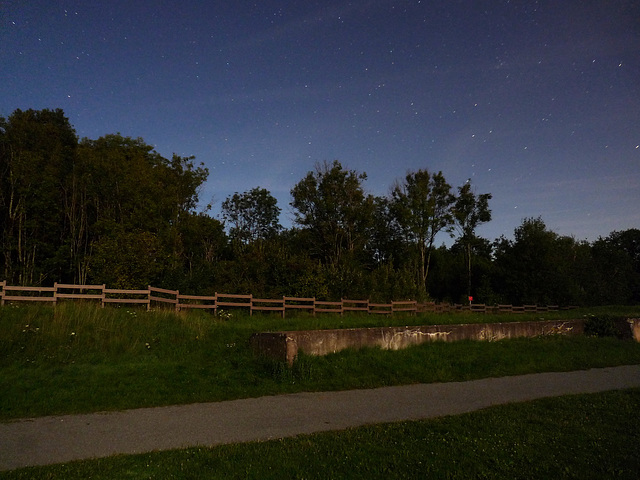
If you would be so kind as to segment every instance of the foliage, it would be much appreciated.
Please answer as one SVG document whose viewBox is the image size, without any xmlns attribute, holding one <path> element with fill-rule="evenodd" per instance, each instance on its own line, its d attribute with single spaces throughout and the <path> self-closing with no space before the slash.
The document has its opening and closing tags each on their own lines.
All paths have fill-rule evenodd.
<svg viewBox="0 0 640 480">
<path fill-rule="evenodd" d="M 54 282 L 85 283 L 92 281 L 113 286 L 138 285 L 161 278 L 161 272 L 175 262 L 179 252 L 176 248 L 180 224 L 193 215 L 198 201 L 198 189 L 208 176 L 207 168 L 193 166 L 192 157 L 184 158 L 175 155 L 169 160 L 162 157 L 140 139 L 110 135 L 94 140 L 83 139 L 80 143 L 62 110 L 25 111 L 17 110 L 7 119 L 0 119 L 0 214 L 2 218 L 0 270 L 10 284 L 50 284 Z"/>
<path fill-rule="evenodd" d="M 446 181 L 441 171 L 433 174 L 424 169 L 419 171 L 407 174 L 403 183 L 396 183 L 392 190 L 390 208 L 406 242 L 413 244 L 419 253 L 418 269 L 419 275 L 420 293 L 425 296 L 431 256 L 436 235 L 444 229 L 449 229 L 453 222 L 451 207 L 455 199 L 451 192 L 451 187 Z"/>
<path fill-rule="evenodd" d="M 592 247 L 592 252 L 594 268 L 601 274 L 593 279 L 595 284 L 591 293 L 597 303 L 611 302 L 624 303 L 640 303 L 640 229 L 630 229 L 622 232 L 612 232 L 608 237 L 597 240 Z"/>
<path fill-rule="evenodd" d="M 548 230 L 541 218 L 526 219 L 515 231 L 513 241 L 502 238 L 495 243 L 495 289 L 514 303 L 527 304 L 560 304 L 564 305 L 583 304 L 587 302 L 585 286 L 580 284 L 580 275 L 590 267 L 589 248 L 586 243 L 576 241 L 570 237 L 562 237 Z"/>
<path fill-rule="evenodd" d="M 55 280 L 60 268 L 59 262 L 65 248 L 65 235 L 71 227 L 67 221 L 71 216 L 68 197 L 69 177 L 73 174 L 77 145 L 75 132 L 61 109 L 56 110 L 28 111 L 17 110 L 6 120 L 0 117 L 0 221 L 2 228 L 0 235 L 0 246 L 2 253 L 0 260 L 0 271 L 5 279 L 21 284 L 38 283 L 50 279 Z"/>
<path fill-rule="evenodd" d="M 222 202 L 222 214 L 225 221 L 230 223 L 229 236 L 241 244 L 246 244 L 260 240 L 265 240 L 273 236 L 282 228 L 278 221 L 280 209 L 277 205 L 277 200 L 265 189 L 257 187 L 241 194 L 236 193 Z"/>
<path fill-rule="evenodd" d="M 126 289 L 139 289 L 144 288 L 153 283 L 166 266 L 167 256 L 156 234 L 144 231 L 125 231 L 115 227 L 110 233 L 93 242 L 91 260 L 88 271 L 88 277 L 96 282 L 103 282 L 111 288 Z"/>
<path fill-rule="evenodd" d="M 619 325 L 620 320 L 625 320 L 620 318 L 609 315 L 591 315 L 586 318 L 584 326 L 584 333 L 587 335 L 599 337 L 620 337 L 621 333 L 618 325 Z"/>
<path fill-rule="evenodd" d="M 294 209 L 295 222 L 311 233 L 310 240 L 311 254 L 322 260 L 326 264 L 338 266 L 347 255 L 352 255 L 361 250 L 366 243 L 373 220 L 373 196 L 365 194 L 361 184 L 367 178 L 366 174 L 345 170 L 337 160 L 330 164 L 326 163 L 317 165 L 315 172 L 310 172 L 292 188 L 291 194 L 293 199 L 291 204 Z"/>
<path fill-rule="evenodd" d="M 201 212 L 184 216 L 175 229 L 172 229 L 169 241 L 173 252 L 171 256 L 168 269 L 163 272 L 162 280 L 158 283 L 166 288 L 176 289 L 198 295 L 211 294 L 211 284 L 220 277 L 220 263 L 226 257 L 228 241 L 221 222 Z"/>
<path fill-rule="evenodd" d="M 467 296 L 472 297 L 472 255 L 474 245 L 482 242 L 482 239 L 477 238 L 475 232 L 478 226 L 491 220 L 491 211 L 488 205 L 492 195 L 488 193 L 477 195 L 471 190 L 471 184 L 469 179 L 464 185 L 458 188 L 458 192 L 453 209 L 453 217 L 455 225 L 459 232 L 459 237 L 458 242 L 464 246 L 467 268 Z"/>
<path fill-rule="evenodd" d="M 475 194 L 469 181 L 453 190 L 442 174 L 420 169 L 395 182 L 387 196 L 375 197 L 365 191 L 366 173 L 345 169 L 339 161 L 320 163 L 291 189 L 294 228 L 283 229 L 277 220 L 282 210 L 268 190 L 258 187 L 228 197 L 222 204 L 222 221 L 198 209 L 199 192 L 209 173 L 191 157 L 164 158 L 142 140 L 109 133 L 95 140 L 79 139 L 62 110 L 15 110 L 7 119 L 0 118 L 0 279 L 10 284 L 47 286 L 56 282 L 83 284 L 95 283 L 124 288 L 144 287 L 149 284 L 195 294 L 250 293 L 257 297 L 302 296 L 330 300 L 346 298 L 385 302 L 410 299 L 466 303 L 471 295 L 476 303 L 576 305 L 635 304 L 640 303 L 640 229 L 612 233 L 590 244 L 549 230 L 541 218 L 526 218 L 514 231 L 513 239 L 502 237 L 492 242 L 476 235 L 476 227 L 491 220 L 490 193 Z M 452 246 L 436 246 L 437 237 L 448 233 L 456 238 Z"/>
</svg>

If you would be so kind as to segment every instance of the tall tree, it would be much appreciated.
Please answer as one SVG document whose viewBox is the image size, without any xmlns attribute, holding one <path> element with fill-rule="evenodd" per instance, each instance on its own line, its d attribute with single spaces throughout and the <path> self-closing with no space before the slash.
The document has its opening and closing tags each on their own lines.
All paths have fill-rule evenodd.
<svg viewBox="0 0 640 480">
<path fill-rule="evenodd" d="M 203 166 L 194 166 L 192 157 L 185 158 L 174 155 L 171 160 L 166 160 L 140 139 L 109 135 L 96 140 L 84 139 L 79 145 L 75 132 L 62 111 L 58 110 L 16 110 L 8 119 L 0 118 L 0 275 L 10 283 L 37 284 L 70 281 L 74 283 L 87 283 L 91 255 L 104 266 L 103 271 L 109 272 L 109 254 L 117 250 L 112 247 L 120 243 L 124 248 L 139 249 L 141 258 L 149 258 L 150 253 L 157 253 L 163 263 L 183 265 L 180 253 L 180 222 L 194 213 L 197 204 L 199 187 L 206 179 L 208 172 Z M 143 247 L 147 240 L 150 248 Z"/>
<path fill-rule="evenodd" d="M 547 228 L 543 220 L 539 218 L 525 218 L 521 225 L 514 230 L 514 240 L 502 238 L 497 241 L 494 247 L 496 283 L 496 290 L 505 295 L 504 302 L 516 304 L 555 304 L 572 305 L 585 303 L 584 289 L 579 280 L 577 272 L 581 271 L 588 260 L 588 243 L 578 242 L 571 237 L 561 236 Z"/>
<path fill-rule="evenodd" d="M 198 189 L 208 176 L 208 170 L 201 165 L 196 167 L 193 163 L 193 157 L 180 157 L 175 155 L 169 161 L 156 152 L 140 138 L 135 139 L 118 135 L 107 135 L 96 140 L 85 139 L 81 142 L 80 151 L 88 172 L 87 179 L 91 186 L 92 206 L 98 228 L 107 227 L 116 224 L 128 229 L 132 228 L 157 232 L 170 225 L 178 224 L 181 215 L 189 213 L 196 207 L 198 199 Z"/>
<path fill-rule="evenodd" d="M 222 211 L 223 219 L 230 224 L 229 235 L 235 241 L 244 245 L 260 240 L 267 240 L 283 228 L 279 223 L 280 209 L 277 205 L 277 201 L 267 189 L 256 187 L 241 194 L 236 192 L 222 203 Z"/>
<path fill-rule="evenodd" d="M 164 272 L 162 284 L 169 288 L 182 290 L 196 294 L 205 294 L 211 286 L 217 274 L 219 265 L 227 250 L 228 240 L 221 222 L 203 212 L 182 215 L 176 229 L 172 227 L 170 232 L 171 258 L 169 268 Z"/>
<path fill-rule="evenodd" d="M 127 231 L 120 229 L 116 229 L 104 236 L 92 246 L 92 257 L 88 267 L 88 276 L 96 283 L 104 283 L 113 288 L 132 289 L 146 288 L 150 284 L 158 285 L 161 273 L 167 266 L 167 257 L 164 246 L 156 234 L 146 231 Z"/>
<path fill-rule="evenodd" d="M 374 211 L 375 225 L 371 230 L 371 234 L 366 246 L 367 251 L 371 258 L 371 263 L 376 266 L 386 264 L 398 266 L 400 259 L 406 256 L 406 247 L 403 242 L 397 222 L 395 222 L 391 211 L 389 198 L 385 197 L 374 197 Z"/>
<path fill-rule="evenodd" d="M 75 132 L 62 110 L 45 110 L 40 111 L 30 110 L 16 110 L 8 119 L 0 118 L 0 216 L 2 224 L 0 243 L 2 251 L 2 272 L 8 281 L 21 284 L 39 284 L 61 274 L 64 265 L 63 254 L 64 233 L 65 179 L 73 169 L 77 139 Z"/>
<path fill-rule="evenodd" d="M 489 208 L 489 201 L 493 196 L 489 193 L 477 195 L 472 191 L 469 179 L 464 185 L 458 188 L 458 192 L 453 209 L 453 218 L 459 234 L 459 242 L 464 245 L 465 257 L 467 268 L 467 296 L 471 298 L 472 274 L 472 254 L 473 246 L 477 243 L 476 230 L 478 226 L 491 220 L 491 211 Z"/>
<path fill-rule="evenodd" d="M 79 151 L 84 166 L 89 198 L 87 208 L 89 212 L 91 229 L 90 244 L 90 261 L 97 262 L 101 253 L 108 252 L 117 239 L 122 239 L 123 248 L 133 249 L 140 248 L 139 255 L 149 259 L 150 252 L 144 249 L 144 243 L 124 234 L 146 234 L 134 238 L 154 238 L 153 254 L 163 259 L 162 265 L 174 272 L 183 265 L 180 223 L 191 215 L 197 204 L 199 187 L 207 179 L 208 169 L 193 164 L 193 157 L 181 157 L 174 155 L 171 160 L 165 159 L 142 140 L 118 135 L 107 135 L 96 140 L 83 139 Z M 91 269 L 91 277 L 99 281 L 95 264 Z M 100 259 L 104 271 L 110 267 L 104 259 Z M 123 255 L 135 255 L 137 252 L 123 252 Z M 160 275 L 159 271 L 152 270 L 156 276 Z"/>
<path fill-rule="evenodd" d="M 640 230 L 634 228 L 622 231 L 613 231 L 603 240 L 615 248 L 625 252 L 629 257 L 632 268 L 637 274 L 640 274 Z"/>
<path fill-rule="evenodd" d="M 361 252 L 369 238 L 369 230 L 373 223 L 374 200 L 373 196 L 365 193 L 361 184 L 367 178 L 366 173 L 359 173 L 353 170 L 345 170 L 337 160 L 330 164 L 326 162 L 316 165 L 315 171 L 309 173 L 291 189 L 292 200 L 291 205 L 294 209 L 295 223 L 309 232 L 313 254 L 320 257 L 326 264 L 337 265 L 341 263 L 346 253 L 352 255 Z"/>
<path fill-rule="evenodd" d="M 450 229 L 453 221 L 451 207 L 454 201 L 454 197 L 451 192 L 451 187 L 446 181 L 442 172 L 432 174 L 426 170 L 421 169 L 416 172 L 409 172 L 402 183 L 397 182 L 392 189 L 390 205 L 395 219 L 400 227 L 407 242 L 415 246 L 419 254 L 418 265 L 418 270 L 420 290 L 423 295 L 427 294 L 426 288 L 432 252 L 436 235 L 441 231 Z"/>
<path fill-rule="evenodd" d="M 594 242 L 591 249 L 595 266 L 595 274 L 592 278 L 594 286 L 592 294 L 600 304 L 623 304 L 640 302 L 640 229 L 629 229 L 624 231 L 615 231 L 604 238 L 600 238 Z"/>
</svg>

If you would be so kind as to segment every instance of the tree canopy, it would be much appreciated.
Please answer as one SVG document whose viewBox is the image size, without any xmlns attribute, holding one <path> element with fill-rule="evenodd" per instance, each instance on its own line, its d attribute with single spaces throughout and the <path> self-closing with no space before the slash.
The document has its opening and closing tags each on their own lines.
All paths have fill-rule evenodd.
<svg viewBox="0 0 640 480">
<path fill-rule="evenodd" d="M 426 293 L 426 285 L 434 243 L 437 234 L 444 229 L 449 229 L 453 223 L 451 207 L 455 199 L 451 192 L 451 187 L 446 181 L 441 171 L 433 174 L 425 170 L 419 170 L 406 175 L 403 183 L 396 183 L 391 192 L 391 210 L 397 222 L 406 241 L 415 245 L 419 253 L 419 280 L 422 292 Z"/>
<path fill-rule="evenodd" d="M 224 220 L 230 224 L 229 235 L 242 244 L 246 244 L 260 240 L 265 240 L 275 235 L 282 228 L 279 222 L 280 209 L 277 205 L 277 200 L 264 188 L 256 187 L 241 194 L 236 193 L 222 202 L 222 213 Z"/>
<path fill-rule="evenodd" d="M 85 282 L 90 278 L 99 281 L 107 278 L 115 285 L 143 284 L 150 277 L 133 272 L 127 278 L 115 276 L 117 262 L 132 263 L 124 257 L 138 255 L 153 264 L 152 270 L 158 270 L 172 253 L 166 241 L 178 227 L 181 221 L 193 214 L 198 201 L 197 190 L 207 178 L 208 169 L 193 164 L 192 159 L 175 156 L 170 160 L 163 158 L 142 140 L 110 134 L 95 140 L 78 141 L 74 131 L 61 110 L 23 111 L 17 110 L 7 120 L 1 119 L 0 150 L 0 169 L 2 176 L 0 187 L 0 214 L 3 218 L 2 241 L 2 270 L 6 281 L 21 283 L 43 283 L 57 281 Z"/>
<path fill-rule="evenodd" d="M 285 229 L 278 223 L 281 210 L 271 192 L 258 186 L 223 200 L 221 219 L 212 217 L 207 210 L 198 211 L 198 192 L 208 178 L 208 171 L 192 157 L 165 158 L 142 140 L 109 133 L 95 140 L 79 139 L 62 110 L 18 110 L 0 121 L 0 280 L 22 285 L 50 285 L 55 282 L 107 284 L 117 288 L 142 288 L 150 284 L 191 293 L 249 293 L 267 298 L 289 295 L 322 299 L 365 298 L 375 301 L 414 299 L 465 303 L 470 295 L 479 303 L 584 305 L 640 302 L 640 229 L 613 232 L 590 243 L 552 232 L 541 218 L 524 218 L 511 239 L 503 237 L 492 241 L 477 236 L 477 227 L 491 220 L 490 193 L 475 194 L 470 181 L 454 189 L 441 173 L 422 169 L 410 172 L 393 184 L 387 196 L 375 197 L 365 190 L 366 173 L 345 168 L 340 161 L 319 163 L 290 189 L 295 226 Z M 441 233 L 456 238 L 450 247 L 434 244 Z"/>
<path fill-rule="evenodd" d="M 338 265 L 343 258 L 345 252 L 351 254 L 363 248 L 368 239 L 368 233 L 373 221 L 374 201 L 372 196 L 365 193 L 361 183 L 367 179 L 366 174 L 344 169 L 338 160 L 331 163 L 317 164 L 314 172 L 310 172 L 291 189 L 292 200 L 291 205 L 294 209 L 295 223 L 310 233 L 312 251 L 328 264 Z"/>
</svg>

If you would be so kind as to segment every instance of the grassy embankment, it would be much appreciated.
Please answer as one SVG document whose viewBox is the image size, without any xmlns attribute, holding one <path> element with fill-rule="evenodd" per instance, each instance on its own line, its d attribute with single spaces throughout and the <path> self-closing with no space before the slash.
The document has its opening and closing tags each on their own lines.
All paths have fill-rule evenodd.
<svg viewBox="0 0 640 480">
<path fill-rule="evenodd" d="M 531 320 L 542 316 L 462 314 L 395 317 L 365 316 L 298 316 L 284 319 L 273 315 L 248 316 L 236 313 L 228 318 L 224 315 L 216 317 L 204 312 L 181 314 L 121 308 L 106 308 L 69 303 L 54 308 L 36 305 L 0 308 L 0 420 L 56 414 L 89 412 L 230 399 L 292 392 L 348 389 L 423 382 L 442 382 L 547 371 L 559 371 L 640 363 L 640 344 L 611 338 L 563 337 L 508 340 L 490 343 L 468 341 L 456 343 L 434 343 L 394 352 L 371 349 L 344 352 L 324 357 L 302 356 L 293 367 L 254 357 L 248 346 L 249 335 L 258 331 L 304 329 Z M 591 314 L 639 315 L 639 308 L 546 312 L 544 318 L 574 318 Z"/>
</svg>

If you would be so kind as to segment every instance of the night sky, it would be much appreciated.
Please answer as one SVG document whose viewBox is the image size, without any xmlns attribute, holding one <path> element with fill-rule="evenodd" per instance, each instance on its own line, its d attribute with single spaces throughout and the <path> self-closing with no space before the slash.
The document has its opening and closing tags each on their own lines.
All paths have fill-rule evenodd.
<svg viewBox="0 0 640 480">
<path fill-rule="evenodd" d="M 231 2 L 194 0 L 106 1 L 12 0 L 0 2 L 0 116 L 8 117 L 15 109 L 62 108 L 80 137 L 96 138 L 113 133 L 142 138 L 165 157 L 194 155 L 211 170 L 201 196 L 202 205 L 213 201 L 213 216 L 228 195 L 258 186 L 269 189 L 283 210 L 281 224 L 291 226 L 290 190 L 318 162 L 337 160 L 346 168 L 368 173 L 365 189 L 374 195 L 386 195 L 395 180 L 416 169 L 440 170 L 455 188 L 470 178 L 477 193 L 492 193 L 493 220 L 477 233 L 491 240 L 503 234 L 510 239 L 523 218 L 541 216 L 551 231 L 592 241 L 613 231 L 640 227 L 640 2 L 625 0 L 499 1 L 356 0 Z"/>
</svg>

